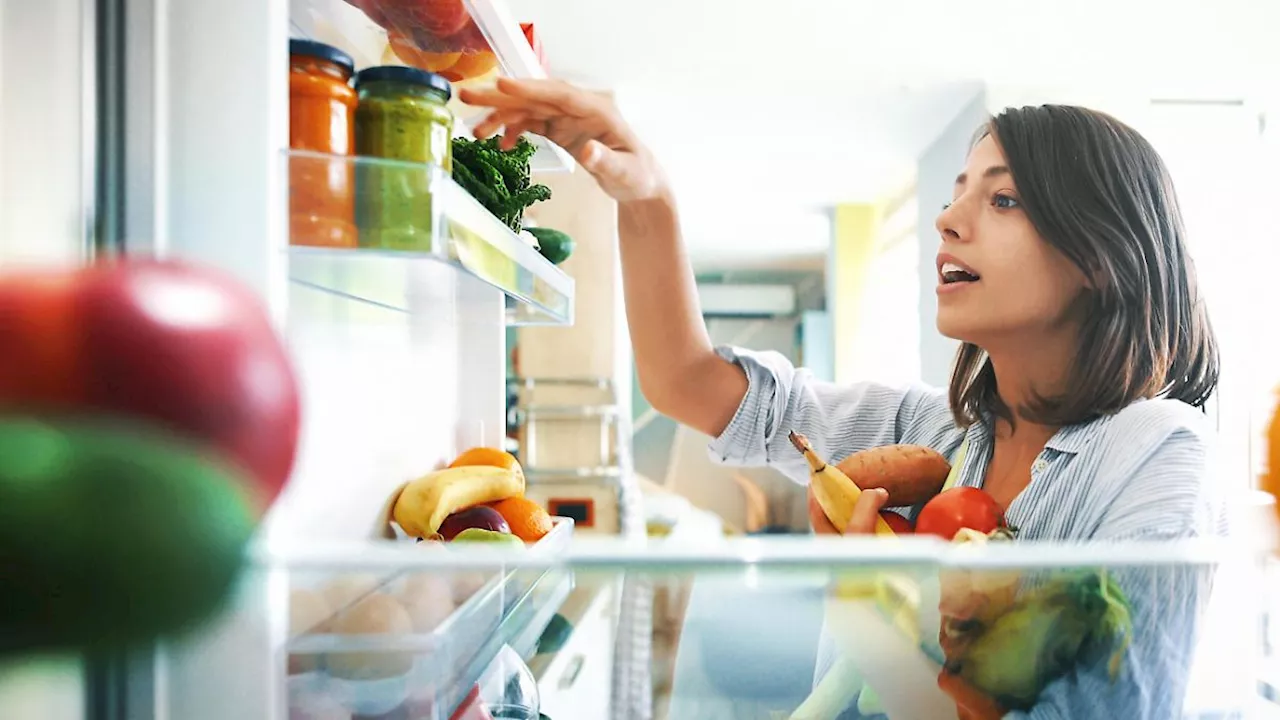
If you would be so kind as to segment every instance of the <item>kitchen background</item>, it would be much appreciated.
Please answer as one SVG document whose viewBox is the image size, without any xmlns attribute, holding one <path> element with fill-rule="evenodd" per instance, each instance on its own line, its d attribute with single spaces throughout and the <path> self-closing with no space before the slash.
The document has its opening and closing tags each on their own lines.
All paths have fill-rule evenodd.
<svg viewBox="0 0 1280 720">
<path fill-rule="evenodd" d="M 954 347 L 934 331 L 933 223 L 976 127 L 990 111 L 1025 103 L 1070 102 L 1110 111 L 1148 135 L 1172 167 L 1224 358 L 1223 382 L 1213 410 L 1220 429 L 1222 481 L 1246 494 L 1260 468 L 1260 435 L 1280 384 L 1280 342 L 1270 320 L 1277 307 L 1272 274 L 1280 264 L 1280 227 L 1273 216 L 1280 193 L 1280 3 L 1255 0 L 1019 2 L 912 0 L 875 4 L 823 0 L 786 4 L 698 0 L 509 0 L 513 19 L 533 23 L 545 48 L 548 73 L 609 92 L 663 161 L 676 187 L 709 326 L 715 341 L 779 351 L 833 381 L 945 382 Z M 364 65 L 381 58 L 387 38 L 359 31 L 358 12 L 342 0 L 226 0 L 218 4 L 173 0 L 4 0 L 0 7 L 0 107 L 25 109 L 0 113 L 0 267 L 72 261 L 86 238 L 115 224 L 133 229 L 131 238 L 235 268 L 274 302 L 288 294 L 298 315 L 290 340 L 316 357 L 311 385 L 333 389 L 322 434 L 340 435 L 351 417 L 362 420 L 340 459 L 305 464 L 310 490 L 286 497 L 275 531 L 366 533 L 343 519 L 374 512 L 382 498 L 366 497 L 355 510 L 317 492 L 336 477 L 353 486 L 376 474 L 381 482 L 495 428 L 454 428 L 452 413 L 475 394 L 499 396 L 498 389 L 458 388 L 451 373 L 472 358 L 445 357 L 427 368 L 414 363 L 402 318 L 345 338 L 326 335 L 333 308 L 285 287 L 282 256 L 260 241 L 274 218 L 278 178 L 260 171 L 279 150 L 271 108 L 252 105 L 228 128 L 209 107 L 230 97 L 258 97 L 276 82 L 264 68 L 282 58 L 285 27 L 309 19 L 305 33 L 344 47 Z M 614 467 L 636 467 L 650 533 L 679 533 L 692 543 L 727 532 L 804 531 L 803 490 L 768 470 L 740 471 L 712 465 L 702 436 L 653 413 L 636 390 L 621 301 L 613 208 L 584 173 L 543 175 L 556 200 L 530 209 L 531 221 L 568 232 L 579 244 L 563 268 L 577 283 L 572 327 L 520 327 L 507 333 L 509 439 L 535 472 L 591 478 L 594 490 L 567 476 L 563 485 L 608 502 Z M 118 7 L 136 43 L 127 58 L 152 73 L 129 73 L 141 110 L 130 114 L 125 135 L 161 140 L 130 144 L 131 153 L 155 152 L 154 173 L 86 184 L 85 157 L 112 153 L 67 109 L 93 110 L 101 98 L 85 89 L 102 71 L 93 50 L 94 15 Z M 652 680 L 658 708 L 670 683 L 687 587 L 657 587 Z M 125 215 L 86 217 L 83 208 L 123 187 L 154 202 L 124 206 Z M 0 685 L 0 707 L 19 707 L 30 684 Z M 82 696 L 59 683 L 40 700 L 65 699 L 70 717 Z M 612 654 L 610 629 L 591 639 L 597 657 Z M 598 519 L 617 529 L 625 510 L 617 505 Z M 201 73 L 198 58 L 219 57 L 218 72 Z M 234 211 L 200 199 L 234 199 Z M 395 374 L 418 379 L 405 391 Z M 368 370 L 349 374 L 339 359 Z M 237 142 L 204 143 L 204 134 Z"/>
</svg>

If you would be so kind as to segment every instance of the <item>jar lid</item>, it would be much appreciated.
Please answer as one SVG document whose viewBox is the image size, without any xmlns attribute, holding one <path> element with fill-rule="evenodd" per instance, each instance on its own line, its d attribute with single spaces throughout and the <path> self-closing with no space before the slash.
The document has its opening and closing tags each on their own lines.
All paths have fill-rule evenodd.
<svg viewBox="0 0 1280 720">
<path fill-rule="evenodd" d="M 443 94 L 446 101 L 452 97 L 452 87 L 450 82 L 443 76 L 416 68 L 405 66 L 387 65 L 366 68 L 358 72 L 353 79 L 354 84 L 357 90 L 362 83 L 376 81 L 391 81 L 408 83 L 423 86 L 437 91 Z"/>
<path fill-rule="evenodd" d="M 341 66 L 349 73 L 354 72 L 354 61 L 350 55 L 335 47 L 316 41 L 299 38 L 290 38 L 289 50 L 290 56 L 297 55 L 318 58 Z"/>
</svg>

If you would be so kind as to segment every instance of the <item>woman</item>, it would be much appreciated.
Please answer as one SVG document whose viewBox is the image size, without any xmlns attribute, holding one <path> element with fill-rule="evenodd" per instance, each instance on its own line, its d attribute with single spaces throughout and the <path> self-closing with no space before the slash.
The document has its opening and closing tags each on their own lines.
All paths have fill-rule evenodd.
<svg viewBox="0 0 1280 720">
<path fill-rule="evenodd" d="M 1105 115 L 1075 107 L 1051 106 L 1007 110 L 984 127 L 938 219 L 938 330 L 962 342 L 949 390 L 821 383 L 777 354 L 713 347 L 699 312 L 693 276 L 682 246 L 675 204 L 659 165 L 607 99 L 560 82 L 503 80 L 493 89 L 462 90 L 462 101 L 493 110 L 475 129 L 482 138 L 503 130 L 507 144 L 528 130 L 545 135 L 569 151 L 619 204 L 619 236 L 627 312 L 641 390 L 657 410 L 714 438 L 710 449 L 723 463 L 772 466 L 804 483 L 808 468 L 786 439 L 790 429 L 807 434 L 821 455 L 838 459 L 865 448 L 894 443 L 926 444 L 954 459 L 963 445 L 959 484 L 983 488 L 996 499 L 1023 540 L 1164 540 L 1221 533 L 1223 515 L 1211 489 L 1206 456 L 1210 431 L 1201 412 L 1219 377 L 1216 344 L 1186 249 L 1182 222 L 1167 170 L 1155 150 L 1134 130 Z M 1112 684 L 1103 665 L 1050 685 L 1034 708 L 1011 718 L 1176 718 L 1183 701 L 1198 615 L 1210 582 L 1201 570 L 1143 570 L 1130 571 L 1123 581 L 1135 602 L 1135 644 L 1127 653 L 1120 681 Z M 847 533 L 868 533 L 887 496 L 881 491 L 864 493 Z M 810 495 L 810 516 L 817 532 L 837 532 L 817 508 Z"/>
</svg>

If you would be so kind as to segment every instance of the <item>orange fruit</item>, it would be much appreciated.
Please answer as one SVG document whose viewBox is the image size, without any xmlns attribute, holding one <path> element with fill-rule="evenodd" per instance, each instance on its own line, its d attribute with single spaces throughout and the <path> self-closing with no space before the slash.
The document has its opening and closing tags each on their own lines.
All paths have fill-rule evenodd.
<svg viewBox="0 0 1280 720">
<path fill-rule="evenodd" d="M 467 450 L 462 453 L 450 463 L 449 468 L 478 465 L 491 466 L 509 469 L 520 469 L 519 463 L 512 454 L 499 449 L 488 447 L 475 447 Z"/>
<path fill-rule="evenodd" d="M 448 67 L 441 70 L 439 74 L 452 82 L 459 82 L 479 77 L 495 69 L 498 65 L 498 59 L 492 51 L 479 51 L 471 53 L 462 53 L 460 57 Z"/>
<path fill-rule="evenodd" d="M 553 527 L 550 515 L 534 501 L 522 496 L 516 496 L 487 505 L 495 510 L 506 520 L 512 533 L 525 542 L 536 542 L 546 535 Z"/>
<path fill-rule="evenodd" d="M 1267 432 L 1267 466 L 1261 479 L 1261 489 L 1275 496 L 1276 501 L 1273 507 L 1277 514 L 1276 520 L 1280 523 L 1280 391 L 1276 395 L 1278 402 Z"/>
</svg>

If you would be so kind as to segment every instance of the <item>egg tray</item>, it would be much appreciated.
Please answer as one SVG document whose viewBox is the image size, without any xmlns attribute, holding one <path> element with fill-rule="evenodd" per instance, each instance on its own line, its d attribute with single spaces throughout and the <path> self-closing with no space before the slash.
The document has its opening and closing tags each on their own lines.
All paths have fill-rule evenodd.
<svg viewBox="0 0 1280 720">
<path fill-rule="evenodd" d="M 535 624 L 546 623 L 573 587 L 572 572 L 566 568 L 526 569 L 492 571 L 479 579 L 478 573 L 460 572 L 449 581 L 474 583 L 480 585 L 430 631 L 395 634 L 342 634 L 327 632 L 297 635 L 285 646 L 291 669 L 304 669 L 288 677 L 290 712 L 302 717 L 320 717 L 339 708 L 358 715 L 381 715 L 407 704 L 412 717 L 447 719 L 502 647 L 508 643 L 519 644 L 542 631 Z M 545 537 L 528 548 L 528 552 L 555 556 L 564 553 L 572 539 L 574 524 L 571 518 L 553 517 L 553 528 Z M 376 591 L 403 597 L 403 586 L 422 570 L 401 572 L 370 584 L 334 609 L 333 618 Z M 330 665 L 345 665 L 346 672 L 332 672 Z"/>
</svg>

